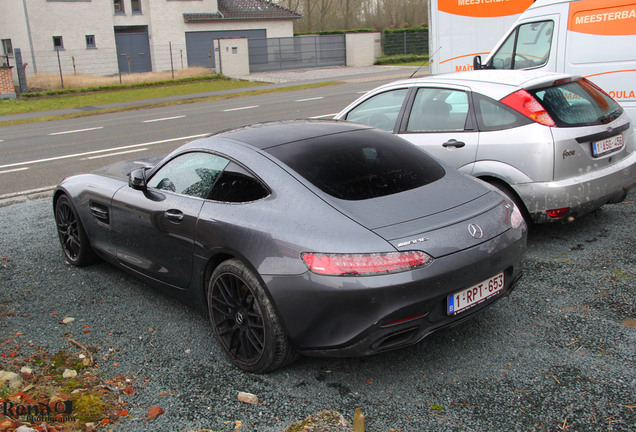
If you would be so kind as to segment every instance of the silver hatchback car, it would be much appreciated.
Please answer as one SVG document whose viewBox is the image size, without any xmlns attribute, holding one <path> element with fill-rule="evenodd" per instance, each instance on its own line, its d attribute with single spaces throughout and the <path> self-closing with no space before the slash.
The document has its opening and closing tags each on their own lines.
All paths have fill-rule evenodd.
<svg viewBox="0 0 636 432">
<path fill-rule="evenodd" d="M 374 89 L 358 99 L 338 114 L 335 118 L 362 123 L 392 132 L 419 146 L 458 170 L 491 183 L 512 198 L 521 209 L 527 221 L 540 223 L 561 220 L 569 220 L 594 210 L 605 204 L 623 201 L 628 190 L 636 184 L 636 157 L 633 128 L 629 117 L 613 99 L 585 78 L 570 75 L 518 70 L 481 70 L 397 81 Z"/>
</svg>

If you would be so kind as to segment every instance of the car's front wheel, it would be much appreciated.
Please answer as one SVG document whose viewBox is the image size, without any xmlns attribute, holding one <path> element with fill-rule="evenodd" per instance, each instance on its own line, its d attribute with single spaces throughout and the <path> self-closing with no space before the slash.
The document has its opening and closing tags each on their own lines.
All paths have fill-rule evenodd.
<svg viewBox="0 0 636 432">
<path fill-rule="evenodd" d="M 84 266 L 90 264 L 95 260 L 96 256 L 89 242 L 81 222 L 71 202 L 70 198 L 66 195 L 61 195 L 57 200 L 55 204 L 55 217 L 59 239 L 64 253 L 69 263 L 75 266 Z"/>
<path fill-rule="evenodd" d="M 277 314 L 260 281 L 252 271 L 240 260 L 230 259 L 220 264 L 213 273 L 207 288 L 207 299 L 210 319 L 217 337 L 229 359 L 237 366 L 246 371 L 256 373 L 266 373 L 281 367 L 294 360 L 296 355 L 281 324 Z"/>
</svg>

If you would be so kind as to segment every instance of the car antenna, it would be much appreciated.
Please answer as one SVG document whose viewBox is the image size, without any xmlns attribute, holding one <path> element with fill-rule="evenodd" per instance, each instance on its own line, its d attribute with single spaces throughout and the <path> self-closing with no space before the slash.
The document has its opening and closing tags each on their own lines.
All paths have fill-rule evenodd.
<svg viewBox="0 0 636 432">
<path fill-rule="evenodd" d="M 409 79 L 414 77 L 413 76 L 424 66 L 424 63 L 416 69 L 410 76 Z M 442 47 L 441 45 L 433 54 L 432 56 L 429 56 L 429 61 L 431 57 L 435 56 L 435 55 Z"/>
</svg>

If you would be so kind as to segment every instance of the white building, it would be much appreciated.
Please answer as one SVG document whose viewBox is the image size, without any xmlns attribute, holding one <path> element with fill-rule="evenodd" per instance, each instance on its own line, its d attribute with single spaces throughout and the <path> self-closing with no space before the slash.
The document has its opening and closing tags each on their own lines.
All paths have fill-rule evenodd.
<svg viewBox="0 0 636 432">
<path fill-rule="evenodd" d="M 251 42 L 268 38 L 293 36 L 293 20 L 302 17 L 295 12 L 264 0 L 0 0 L 0 55 L 6 56 L 2 60 L 14 65 L 13 56 L 16 48 L 20 48 L 27 75 L 46 72 L 58 73 L 61 68 L 64 73 L 74 73 L 108 75 L 118 73 L 160 71 L 195 66 L 215 68 L 214 59 L 215 40 L 226 38 L 248 38 Z"/>
</svg>

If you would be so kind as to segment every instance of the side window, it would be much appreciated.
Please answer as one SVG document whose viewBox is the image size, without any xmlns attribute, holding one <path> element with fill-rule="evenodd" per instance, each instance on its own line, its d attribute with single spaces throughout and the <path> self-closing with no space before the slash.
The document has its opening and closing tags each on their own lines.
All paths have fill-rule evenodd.
<svg viewBox="0 0 636 432">
<path fill-rule="evenodd" d="M 346 120 L 361 123 L 388 131 L 393 131 L 396 122 L 401 108 L 408 90 L 405 88 L 388 91 L 378 94 L 366 100 L 352 110 L 347 115 Z"/>
<path fill-rule="evenodd" d="M 407 132 L 459 131 L 464 130 L 467 122 L 469 109 L 468 96 L 466 92 L 459 90 L 436 88 L 420 88 L 417 93 L 410 113 L 407 125 Z"/>
<path fill-rule="evenodd" d="M 521 69 L 538 67 L 546 64 L 549 58 L 554 27 L 554 22 L 550 20 L 523 24 L 516 28 L 505 41 L 493 57 L 491 65 L 492 69 Z"/>
<path fill-rule="evenodd" d="M 123 0 L 113 0 L 114 12 L 116 14 L 123 14 L 125 13 Z"/>
<path fill-rule="evenodd" d="M 86 47 L 88 49 L 92 48 L 96 48 L 95 37 L 94 35 L 85 35 Z"/>
<path fill-rule="evenodd" d="M 162 167 L 152 176 L 148 182 L 148 187 L 201 198 L 206 198 L 215 182 L 223 170 L 229 162 L 228 160 L 212 154 L 200 152 L 193 152 L 180 155 L 171 160 Z"/>
<path fill-rule="evenodd" d="M 244 202 L 256 201 L 269 195 L 269 190 L 258 180 L 250 173 L 235 163 L 231 162 L 224 171 L 212 189 L 208 197 L 209 199 L 217 201 L 237 203 Z"/>
<path fill-rule="evenodd" d="M 11 39 L 3 39 L 1 40 L 2 44 L 3 55 L 6 56 L 13 56 L 14 53 L 13 50 Z"/>
<path fill-rule="evenodd" d="M 533 122 L 526 117 L 514 111 L 508 107 L 492 99 L 480 96 L 476 96 L 476 102 L 477 108 L 476 112 L 478 125 L 481 131 L 493 131 L 509 129 L 531 123 Z"/>
<path fill-rule="evenodd" d="M 141 0 L 131 0 L 131 9 L 133 14 L 140 14 L 142 13 L 141 6 Z"/>
<path fill-rule="evenodd" d="M 63 40 L 62 36 L 54 36 L 52 37 L 53 41 L 53 44 L 54 50 L 63 50 L 64 48 Z"/>
</svg>

